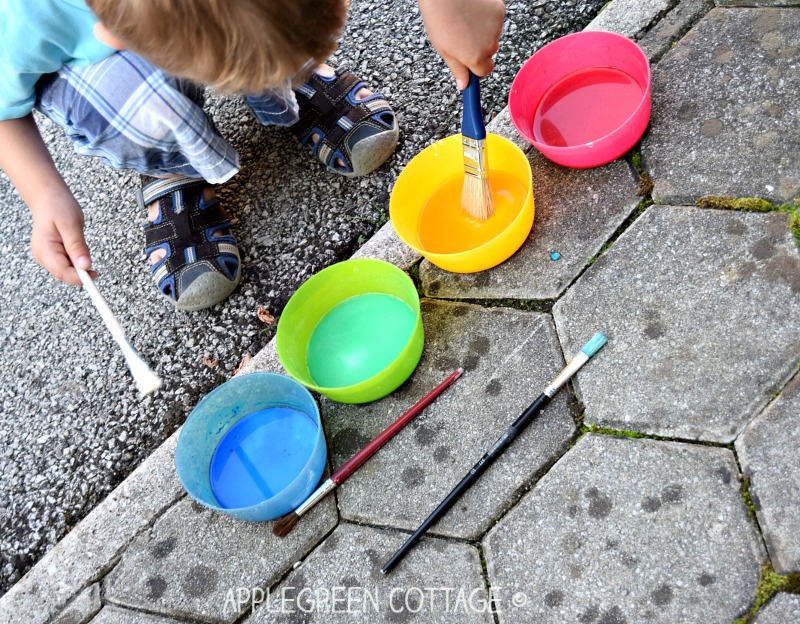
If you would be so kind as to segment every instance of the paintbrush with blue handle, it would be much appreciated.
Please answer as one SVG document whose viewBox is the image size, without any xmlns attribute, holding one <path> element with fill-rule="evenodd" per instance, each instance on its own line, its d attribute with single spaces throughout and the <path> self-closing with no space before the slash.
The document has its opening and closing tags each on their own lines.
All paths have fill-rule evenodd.
<svg viewBox="0 0 800 624">
<path fill-rule="evenodd" d="M 480 98 L 480 85 L 478 76 L 470 72 L 468 85 L 462 92 L 463 106 L 462 127 L 461 132 L 465 175 L 462 190 L 462 209 L 473 218 L 479 220 L 486 220 L 494 213 L 494 206 L 489 179 L 488 153 L 486 147 L 486 132 Z"/>
<path fill-rule="evenodd" d="M 510 445 L 550 401 L 562 386 L 608 341 L 602 333 L 596 333 L 583 348 L 551 382 L 538 397 L 501 436 L 489 450 L 440 504 L 381 569 L 384 574 L 390 572 L 427 530 L 441 518 L 458 499 L 489 467 Z"/>
</svg>

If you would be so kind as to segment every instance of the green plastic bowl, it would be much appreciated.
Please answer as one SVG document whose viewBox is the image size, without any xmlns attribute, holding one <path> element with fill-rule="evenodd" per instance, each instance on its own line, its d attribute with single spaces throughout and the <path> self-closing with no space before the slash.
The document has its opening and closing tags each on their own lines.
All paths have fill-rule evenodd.
<svg viewBox="0 0 800 624">
<path fill-rule="evenodd" d="M 307 387 L 335 401 L 343 403 L 366 403 L 384 397 L 402 384 L 416 368 L 423 350 L 424 334 L 417 291 L 411 279 L 402 270 L 387 262 L 371 259 L 352 259 L 329 266 L 306 281 L 289 300 L 279 320 L 276 336 L 276 350 L 281 363 L 290 376 Z"/>
</svg>

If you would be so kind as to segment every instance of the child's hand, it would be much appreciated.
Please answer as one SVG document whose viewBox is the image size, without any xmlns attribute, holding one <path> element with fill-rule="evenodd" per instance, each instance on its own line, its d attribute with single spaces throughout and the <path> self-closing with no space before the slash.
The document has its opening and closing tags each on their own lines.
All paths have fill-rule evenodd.
<svg viewBox="0 0 800 624">
<path fill-rule="evenodd" d="M 505 15 L 505 6 L 503 0 L 417 0 L 431 42 L 450 69 L 454 76 L 459 90 L 463 90 L 468 84 L 468 70 L 481 77 L 489 74 L 494 68 L 493 56 L 497 51 Z"/>
<path fill-rule="evenodd" d="M 68 196 L 49 202 L 45 205 L 32 206 L 33 224 L 31 239 L 31 249 L 34 259 L 55 277 L 60 280 L 73 285 L 82 285 L 75 269 L 75 265 L 88 271 L 91 266 L 90 253 L 84 237 L 84 216 L 82 210 L 70 193 Z"/>
<path fill-rule="evenodd" d="M 74 266 L 88 270 L 91 265 L 90 254 L 83 235 L 84 217 L 81 208 L 57 170 L 41 137 L 31 114 L 24 117 L 0 121 L 0 165 L 17 189 L 31 210 L 33 221 L 31 240 L 32 254 L 38 263 L 60 280 L 75 285 L 82 285 Z"/>
</svg>

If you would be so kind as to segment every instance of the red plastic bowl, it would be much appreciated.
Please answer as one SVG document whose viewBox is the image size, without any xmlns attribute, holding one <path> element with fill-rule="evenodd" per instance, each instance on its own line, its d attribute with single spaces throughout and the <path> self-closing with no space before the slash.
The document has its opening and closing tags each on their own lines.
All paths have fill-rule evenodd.
<svg viewBox="0 0 800 624">
<path fill-rule="evenodd" d="M 641 48 L 628 38 L 612 32 L 584 31 L 559 38 L 538 50 L 521 68 L 513 81 L 509 97 L 509 110 L 512 121 L 519 133 L 549 159 L 563 166 L 574 168 L 591 168 L 611 162 L 628 152 L 643 135 L 649 122 L 651 110 L 651 78 L 649 61 Z"/>
</svg>

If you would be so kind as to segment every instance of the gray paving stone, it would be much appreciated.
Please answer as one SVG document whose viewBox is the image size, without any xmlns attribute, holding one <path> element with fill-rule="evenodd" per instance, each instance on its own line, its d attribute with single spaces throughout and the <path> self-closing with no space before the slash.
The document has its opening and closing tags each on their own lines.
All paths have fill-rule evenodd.
<svg viewBox="0 0 800 624">
<path fill-rule="evenodd" d="M 794 372 L 800 347 L 800 255 L 783 212 L 759 214 L 685 207 L 651 206 L 579 280 L 552 309 L 564 351 L 575 352 L 594 331 L 605 331 L 610 344 L 577 376 L 576 391 L 586 406 L 586 423 L 671 437 L 730 442 L 767 403 L 770 394 L 781 388 Z"/>
<path fill-rule="evenodd" d="M 401 533 L 342 523 L 306 560 L 280 584 L 246 622 L 252 624 L 267 622 L 293 622 L 336 624 L 340 622 L 397 623 L 416 621 L 431 624 L 450 622 L 469 624 L 494 622 L 491 614 L 485 606 L 488 593 L 482 574 L 480 557 L 475 546 L 454 543 L 434 538 L 423 538 L 390 575 L 384 576 L 379 569 L 408 535 Z"/>
<path fill-rule="evenodd" d="M 408 269 L 420 259 L 420 255 L 401 241 L 397 235 L 391 222 L 389 221 L 381 227 L 381 229 L 353 254 L 352 258 L 372 258 L 387 261 L 404 270 Z"/>
<path fill-rule="evenodd" d="M 800 88 L 800 12 L 790 9 L 716 8 L 698 23 L 654 68 L 652 87 L 653 109 L 651 123 L 642 145 L 644 164 L 654 182 L 653 198 L 657 203 L 692 204 L 700 197 L 711 195 L 743 197 L 762 197 L 775 203 L 786 202 L 800 195 L 800 161 L 794 156 L 800 149 L 800 134 L 797 130 L 796 98 Z"/>
<path fill-rule="evenodd" d="M 466 304 L 440 303 L 423 300 L 422 308 L 427 343 L 420 363 L 412 378 L 391 395 L 375 403 L 354 406 L 338 404 L 323 398 L 321 404 L 334 466 L 342 464 L 454 370 L 462 365 L 467 372 L 431 405 L 337 489 L 339 505 L 343 518 L 412 530 L 421 523 L 563 367 L 563 360 L 549 315 L 500 308 L 488 309 Z M 562 392 L 432 530 L 434 534 L 476 539 L 511 506 L 538 473 L 565 451 L 575 428 L 567 407 L 567 393 Z"/>
<path fill-rule="evenodd" d="M 638 42 L 651 60 L 660 59 L 672 46 L 677 41 L 688 32 L 689 28 L 714 7 L 714 0 L 681 0 L 672 10 L 655 24 Z"/>
<path fill-rule="evenodd" d="M 747 427 L 734 444 L 744 473 L 750 480 L 750 490 L 767 547 L 776 571 L 782 575 L 800 573 L 800 467 L 800 375 L 787 386 L 779 397 L 753 422 Z"/>
<path fill-rule="evenodd" d="M 432 297 L 481 299 L 490 298 L 554 299 L 560 296 L 607 240 L 638 205 L 637 182 L 631 168 L 623 158 L 603 167 L 586 170 L 568 169 L 552 163 L 534 149 L 527 155 L 532 166 L 535 203 L 535 217 L 532 231 L 528 239 L 512 257 L 497 267 L 475 274 L 457 274 L 444 271 L 423 260 L 420 273 L 425 294 Z M 551 258 L 553 250 L 561 255 L 556 261 Z"/>
<path fill-rule="evenodd" d="M 144 613 L 127 610 L 112 606 L 106 606 L 102 610 L 91 622 L 91 624 L 179 624 L 178 621 Z"/>
<path fill-rule="evenodd" d="M 726 449 L 651 440 L 586 435 L 561 459 L 523 500 L 484 539 L 490 585 L 503 587 L 506 594 L 521 594 L 517 608 L 500 615 L 500 622 L 650 622 L 657 623 L 694 622 L 728 624 L 748 611 L 758 584 L 763 553 L 758 536 L 740 496 L 738 474 L 733 454 Z"/>
<path fill-rule="evenodd" d="M 767 605 L 760 610 L 752 624 L 787 624 L 800 622 L 800 596 L 795 594 L 790 594 L 782 592 L 774 597 Z"/>
<path fill-rule="evenodd" d="M 631 38 L 651 24 L 661 14 L 673 7 L 673 0 L 612 0 L 584 30 L 603 30 L 616 32 Z"/>
<path fill-rule="evenodd" d="M 489 122 L 486 127 L 487 132 L 502 136 L 512 142 L 524 152 L 527 153 L 534 149 L 532 145 L 518 132 L 513 124 L 508 107 L 505 107 L 502 111 Z"/>
<path fill-rule="evenodd" d="M 102 605 L 100 595 L 100 585 L 95 583 L 80 593 L 52 622 L 52 624 L 84 624 L 100 611 Z"/>
<path fill-rule="evenodd" d="M 728 6 L 740 6 L 744 5 L 754 7 L 795 7 L 800 6 L 800 0 L 748 0 L 745 2 L 742 0 L 715 0 L 717 5 L 725 7 Z"/>
<path fill-rule="evenodd" d="M 241 588 L 265 587 L 274 583 L 313 548 L 336 524 L 337 516 L 332 497 L 323 500 L 307 513 L 288 537 L 279 540 L 271 533 L 272 523 L 247 523 L 203 507 L 187 497 L 156 522 L 152 529 L 143 535 L 128 548 L 118 566 L 107 575 L 104 582 L 106 600 L 112 603 L 181 618 L 191 618 L 205 622 L 232 622 L 238 615 L 234 610 L 226 609 L 226 598 Z"/>
<path fill-rule="evenodd" d="M 65 605 L 89 584 L 105 575 L 133 539 L 185 493 L 174 468 L 174 452 L 178 434 L 176 433 L 163 444 L 60 542 L 27 574 L 5 594 L 0 602 L 0 622 L 11 624 L 43 624 L 62 611 Z"/>
<path fill-rule="evenodd" d="M 274 338 L 253 357 L 242 369 L 241 374 L 248 374 L 254 372 L 271 372 L 288 375 L 281 364 L 276 351 L 275 341 Z"/>
</svg>

